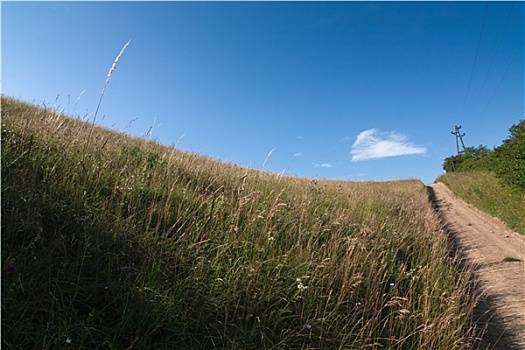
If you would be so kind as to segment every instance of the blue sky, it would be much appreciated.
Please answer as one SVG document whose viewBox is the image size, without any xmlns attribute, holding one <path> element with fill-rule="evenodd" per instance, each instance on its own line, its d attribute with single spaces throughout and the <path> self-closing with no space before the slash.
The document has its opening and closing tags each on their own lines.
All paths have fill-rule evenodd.
<svg viewBox="0 0 525 350">
<path fill-rule="evenodd" d="M 416 178 L 431 184 L 442 172 L 443 158 L 455 153 L 454 125 L 461 125 L 466 146 L 497 146 L 507 137 L 509 127 L 524 118 L 524 2 L 514 2 L 113 2 L 2 2 L 2 91 L 4 95 L 54 107 L 70 115 L 92 119 L 110 67 L 125 43 L 132 39 L 113 72 L 98 114 L 97 123 L 134 135 L 148 136 L 162 143 L 236 164 L 294 176 L 354 180 L 378 180 Z"/>
</svg>

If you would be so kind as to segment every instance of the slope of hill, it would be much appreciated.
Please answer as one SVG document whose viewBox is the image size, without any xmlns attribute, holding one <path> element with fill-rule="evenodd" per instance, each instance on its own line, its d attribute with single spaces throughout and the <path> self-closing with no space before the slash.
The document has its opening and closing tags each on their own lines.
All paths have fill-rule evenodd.
<svg viewBox="0 0 525 350">
<path fill-rule="evenodd" d="M 260 349 L 282 348 L 453 349 L 470 348 L 474 335 L 471 320 L 474 301 L 469 288 L 468 273 L 460 271 L 448 254 L 447 242 L 438 225 L 423 184 L 415 180 L 374 183 L 314 180 L 281 176 L 234 166 L 121 134 L 11 99 L 2 98 L 2 349 L 54 349 L 73 345 L 78 349 L 98 348 L 117 349 L 193 349 L 197 348 Z"/>
<path fill-rule="evenodd" d="M 492 173 L 494 172 L 476 170 L 476 171 L 451 172 L 439 177 L 437 181 L 445 184 L 459 197 L 474 206 L 489 214 L 497 217 L 507 224 L 511 228 L 522 234 L 525 234 L 525 195 L 525 190 L 515 187 L 509 185 Z"/>
</svg>

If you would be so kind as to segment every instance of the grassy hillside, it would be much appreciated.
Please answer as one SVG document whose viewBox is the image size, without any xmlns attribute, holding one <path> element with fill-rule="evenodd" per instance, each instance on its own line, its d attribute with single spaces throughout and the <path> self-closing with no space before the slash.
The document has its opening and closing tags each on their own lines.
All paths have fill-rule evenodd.
<svg viewBox="0 0 525 350">
<path fill-rule="evenodd" d="M 472 337 L 470 320 L 473 306 L 465 278 L 448 257 L 447 246 L 437 224 L 423 184 L 416 180 L 374 183 L 324 181 L 278 176 L 223 163 L 116 133 L 17 101 L 2 99 L 2 349 L 56 349 L 63 348 L 148 349 L 456 349 L 468 348 Z"/>
<path fill-rule="evenodd" d="M 499 218 L 511 228 L 525 235 L 525 191 L 515 186 L 512 186 L 506 183 L 491 172 L 487 171 L 472 171 L 470 172 L 456 172 L 448 173 L 438 178 L 437 181 L 444 183 L 459 197 L 476 207 L 490 214 Z"/>
</svg>

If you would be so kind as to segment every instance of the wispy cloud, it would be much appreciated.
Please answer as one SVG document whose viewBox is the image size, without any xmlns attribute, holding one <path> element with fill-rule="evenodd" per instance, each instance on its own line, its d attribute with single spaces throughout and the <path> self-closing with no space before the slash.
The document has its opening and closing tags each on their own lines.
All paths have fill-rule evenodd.
<svg viewBox="0 0 525 350">
<path fill-rule="evenodd" d="M 314 163 L 312 164 L 316 167 L 331 168 L 332 166 L 332 164 L 330 163 L 324 163 L 320 164 Z"/>
<path fill-rule="evenodd" d="M 297 152 L 299 153 L 295 153 L 294 156 L 295 157 L 299 157 L 303 155 L 303 153 L 301 152 Z"/>
<path fill-rule="evenodd" d="M 352 156 L 352 162 L 356 162 L 360 161 L 405 155 L 422 154 L 426 154 L 427 149 L 416 145 L 405 135 L 394 132 L 382 132 L 379 130 L 374 128 L 363 131 L 357 136 L 356 140 L 352 146 L 350 153 Z"/>
</svg>

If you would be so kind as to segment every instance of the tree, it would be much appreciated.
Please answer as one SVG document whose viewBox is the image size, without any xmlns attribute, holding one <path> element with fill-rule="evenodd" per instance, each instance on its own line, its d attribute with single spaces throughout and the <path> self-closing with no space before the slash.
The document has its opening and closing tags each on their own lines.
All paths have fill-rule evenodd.
<svg viewBox="0 0 525 350">
<path fill-rule="evenodd" d="M 443 165 L 443 169 L 447 172 L 452 172 L 457 171 L 460 164 L 462 163 L 463 159 L 462 155 L 455 155 L 457 156 L 452 156 L 445 158 Z"/>
<path fill-rule="evenodd" d="M 488 147 L 483 145 L 479 145 L 478 147 L 465 147 L 465 152 L 459 155 L 449 157 L 445 159 L 443 164 L 443 168 L 446 172 L 457 171 L 481 170 L 487 166 L 484 158 L 482 162 L 481 159 L 488 156 L 492 151 Z"/>
<path fill-rule="evenodd" d="M 509 130 L 510 135 L 509 138 L 503 141 L 502 145 L 495 149 L 496 167 L 495 172 L 501 179 L 510 184 L 525 190 L 525 120 L 521 120 L 518 124 L 513 125 Z"/>
<path fill-rule="evenodd" d="M 477 146 L 479 147 L 465 147 L 465 155 L 468 157 L 481 157 L 486 154 L 492 151 L 488 148 L 489 147 L 482 145 Z"/>
</svg>

